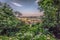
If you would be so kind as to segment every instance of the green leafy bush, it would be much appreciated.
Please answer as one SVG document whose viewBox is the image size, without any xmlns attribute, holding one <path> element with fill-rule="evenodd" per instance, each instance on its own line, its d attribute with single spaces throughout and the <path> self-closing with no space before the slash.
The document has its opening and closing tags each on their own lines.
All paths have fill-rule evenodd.
<svg viewBox="0 0 60 40">
<path fill-rule="evenodd" d="M 16 34 L 16 38 L 20 40 L 49 40 L 47 39 L 52 40 L 57 40 L 51 35 L 53 34 L 49 34 L 48 30 L 43 29 L 43 27 L 40 27 L 43 25 L 39 24 L 38 25 L 36 24 L 34 25 L 29 26 L 31 25 L 29 25 L 25 26 L 19 29 L 22 29 L 17 33 Z"/>
<path fill-rule="evenodd" d="M 59 3 L 60 5 L 60 0 L 41 0 L 38 2 L 39 8 L 42 8 L 44 12 L 43 19 L 42 18 L 44 26 L 52 27 L 56 27 L 54 26 L 57 25 L 57 19 L 58 21 L 57 15 L 58 17 L 57 13 L 58 14 L 57 12 L 60 12 L 57 10 L 60 10 L 60 6 Z M 59 13 L 59 15 L 60 15 L 60 14 Z"/>
<path fill-rule="evenodd" d="M 20 25 L 21 23 L 15 16 L 13 11 L 9 5 L 7 5 L 6 3 L 1 3 L 3 6 L 0 7 L 0 34 L 4 35 L 3 34 L 8 34 L 10 32 L 11 35 L 11 32 L 14 34 L 12 31 L 17 29 L 19 27 L 18 24 Z M 14 29 L 14 28 L 16 28 Z M 18 27 L 17 26 L 18 26 Z M 16 27 L 17 27 L 17 28 Z M 13 29 L 13 30 L 12 29 Z"/>
</svg>

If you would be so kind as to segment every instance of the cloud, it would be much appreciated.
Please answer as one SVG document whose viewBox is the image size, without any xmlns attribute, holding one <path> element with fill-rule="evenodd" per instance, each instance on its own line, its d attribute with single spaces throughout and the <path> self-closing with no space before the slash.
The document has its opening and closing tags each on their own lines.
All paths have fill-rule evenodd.
<svg viewBox="0 0 60 40">
<path fill-rule="evenodd" d="M 20 4 L 15 2 L 10 2 L 14 5 L 20 7 L 24 6 Z"/>
<path fill-rule="evenodd" d="M 41 0 L 36 0 L 35 3 L 37 3 Z"/>
</svg>

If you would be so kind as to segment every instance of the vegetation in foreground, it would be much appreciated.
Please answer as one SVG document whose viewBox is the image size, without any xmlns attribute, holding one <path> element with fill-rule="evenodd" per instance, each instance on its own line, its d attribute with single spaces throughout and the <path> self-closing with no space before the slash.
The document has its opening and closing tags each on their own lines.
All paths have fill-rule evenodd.
<svg viewBox="0 0 60 40">
<path fill-rule="evenodd" d="M 0 33 L 1 37 L 0 35 L 0 40 L 57 40 L 53 37 L 54 35 L 49 32 L 49 29 L 50 27 L 55 26 L 56 22 L 55 24 L 55 20 L 54 22 L 56 16 L 55 15 L 56 10 L 54 9 L 55 7 L 53 5 L 53 10 L 52 11 L 46 7 L 44 6 L 46 3 L 47 2 L 51 3 L 50 2 L 52 1 L 42 1 L 42 3 L 41 5 L 43 6 L 41 7 L 46 8 L 43 10 L 46 10 L 45 13 L 46 14 L 44 19 L 43 18 L 43 23 L 29 24 L 31 25 L 26 24 L 23 22 L 17 19 L 14 15 L 14 13 L 12 9 L 5 3 L 1 3 L 0 10 Z M 44 25 L 48 26 L 49 28 L 45 28 Z M 47 6 L 49 5 L 49 7 L 51 7 L 49 3 Z M 48 20 L 51 18 L 53 20 Z M 42 5 L 42 4 L 44 3 L 44 5 Z M 45 18 L 47 17 L 48 15 L 48 18 Z M 40 4 L 40 3 L 39 2 L 39 4 Z M 48 10 L 50 11 L 47 11 Z M 48 13 L 48 14 L 47 15 L 47 13 Z M 50 14 L 51 13 L 53 14 Z M 50 15 L 51 16 L 49 16 L 49 15 Z M 53 17 L 53 15 L 54 15 L 54 16 Z"/>
</svg>

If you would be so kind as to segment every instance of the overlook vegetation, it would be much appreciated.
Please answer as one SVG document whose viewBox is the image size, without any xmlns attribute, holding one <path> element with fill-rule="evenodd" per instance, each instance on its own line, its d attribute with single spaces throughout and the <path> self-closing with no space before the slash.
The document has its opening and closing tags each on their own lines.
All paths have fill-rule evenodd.
<svg viewBox="0 0 60 40">
<path fill-rule="evenodd" d="M 59 10 L 59 6 L 60 6 L 60 1 L 57 1 L 57 3 L 55 3 L 56 1 L 55 0 L 41 0 L 40 2 L 38 2 L 39 5 L 43 10 L 44 11 L 44 16 L 42 17 L 42 22 L 41 23 L 31 24 L 29 25 L 29 24 L 25 24 L 24 22 L 20 21 L 18 18 L 16 18 L 16 16 L 14 15 L 13 9 L 11 9 L 11 7 L 7 4 L 6 3 L 2 3 L 0 2 L 0 40 L 56 40 L 56 39 L 53 33 L 54 32 L 52 28 L 55 28 L 56 25 L 60 26 L 58 24 L 60 24 L 60 20 L 59 20 L 59 17 L 60 15 L 58 16 L 58 15 L 56 15 L 56 11 Z M 50 29 L 52 29 L 52 31 Z M 57 30 L 60 31 L 60 30 Z M 58 16 L 58 18 L 57 17 Z M 57 19 L 58 19 L 58 20 Z M 52 32 L 52 33 L 51 33 Z"/>
</svg>

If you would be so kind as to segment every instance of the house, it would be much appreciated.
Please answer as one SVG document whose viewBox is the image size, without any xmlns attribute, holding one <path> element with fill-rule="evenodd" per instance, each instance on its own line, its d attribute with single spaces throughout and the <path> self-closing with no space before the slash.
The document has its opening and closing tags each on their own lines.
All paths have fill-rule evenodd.
<svg viewBox="0 0 60 40">
<path fill-rule="evenodd" d="M 21 19 L 19 20 L 23 21 L 28 24 L 34 24 L 40 22 L 41 22 L 40 17 L 38 16 L 19 16 L 21 17 L 17 19 Z"/>
</svg>

